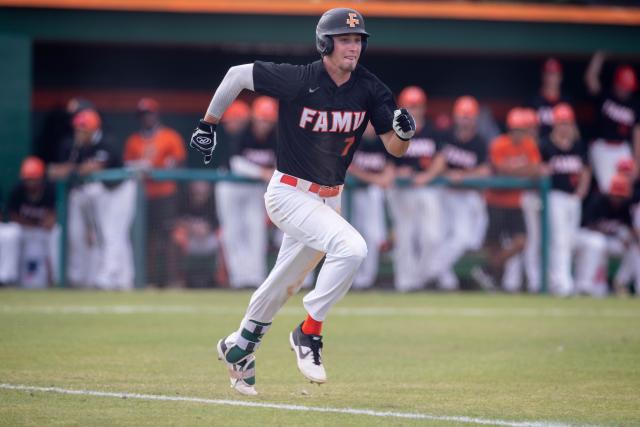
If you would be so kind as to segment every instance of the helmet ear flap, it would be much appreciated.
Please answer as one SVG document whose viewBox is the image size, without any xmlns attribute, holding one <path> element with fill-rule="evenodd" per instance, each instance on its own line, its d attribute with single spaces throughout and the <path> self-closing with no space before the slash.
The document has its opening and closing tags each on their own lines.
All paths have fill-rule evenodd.
<svg viewBox="0 0 640 427">
<path fill-rule="evenodd" d="M 333 50 L 333 41 L 332 37 L 327 35 L 321 34 L 316 34 L 316 46 L 319 53 L 323 56 L 329 55 Z"/>
</svg>

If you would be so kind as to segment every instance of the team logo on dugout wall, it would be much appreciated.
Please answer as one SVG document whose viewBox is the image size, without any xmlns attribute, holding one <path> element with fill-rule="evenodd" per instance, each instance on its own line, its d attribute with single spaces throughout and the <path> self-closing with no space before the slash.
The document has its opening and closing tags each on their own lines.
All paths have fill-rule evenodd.
<svg viewBox="0 0 640 427">
<path fill-rule="evenodd" d="M 352 28 L 356 27 L 360 23 L 356 13 L 351 12 L 347 15 L 349 15 L 349 17 L 346 21 L 347 24 Z"/>
</svg>

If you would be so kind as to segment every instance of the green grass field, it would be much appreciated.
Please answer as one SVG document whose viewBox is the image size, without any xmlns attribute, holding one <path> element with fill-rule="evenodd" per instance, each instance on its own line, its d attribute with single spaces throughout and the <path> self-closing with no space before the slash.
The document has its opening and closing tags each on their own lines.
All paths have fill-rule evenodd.
<svg viewBox="0 0 640 427">
<path fill-rule="evenodd" d="M 244 398 L 230 389 L 223 365 L 215 359 L 215 340 L 236 328 L 250 295 L 244 292 L 145 292 L 122 294 L 62 291 L 26 292 L 0 290 L 0 384 L 0 425 L 32 425 L 222 425 L 227 426 L 374 425 L 514 425 L 597 425 L 620 426 L 640 425 L 640 300 L 555 299 L 550 297 L 468 294 L 450 295 L 430 294 L 352 293 L 336 306 L 325 324 L 325 360 L 330 381 L 321 387 L 303 381 L 288 346 L 288 332 L 304 317 L 300 297 L 293 298 L 282 311 L 257 354 L 259 398 Z M 295 411 L 278 407 L 238 407 L 229 402 L 199 402 L 156 400 L 8 389 L 6 384 L 67 389 L 296 405 L 308 407 L 346 408 L 421 414 L 422 419 L 377 416 L 353 413 Z"/>
</svg>

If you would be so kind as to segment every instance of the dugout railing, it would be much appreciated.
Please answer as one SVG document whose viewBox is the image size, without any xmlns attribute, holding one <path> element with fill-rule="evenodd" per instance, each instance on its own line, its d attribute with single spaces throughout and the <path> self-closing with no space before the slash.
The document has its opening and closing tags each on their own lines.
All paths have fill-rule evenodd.
<svg viewBox="0 0 640 427">
<path fill-rule="evenodd" d="M 135 272 L 134 288 L 144 288 L 146 283 L 146 226 L 147 210 L 145 183 L 150 180 L 160 182 L 164 181 L 185 182 L 200 180 L 214 183 L 223 181 L 234 182 L 261 182 L 254 179 L 238 176 L 217 170 L 197 169 L 159 169 L 145 170 L 124 168 L 122 169 L 109 169 L 94 173 L 87 177 L 86 181 L 116 182 L 127 179 L 135 181 L 136 187 L 136 195 L 135 218 L 132 227 L 132 238 Z M 548 177 L 534 178 L 536 179 L 499 176 L 491 176 L 485 178 L 465 179 L 459 182 L 453 183 L 443 177 L 438 178 L 428 185 L 480 189 L 511 189 L 532 190 L 538 193 L 541 201 L 540 218 L 540 246 L 541 292 L 547 292 L 548 288 L 549 243 L 550 237 L 548 218 L 550 181 Z M 58 180 L 56 184 L 56 203 L 57 219 L 61 230 L 59 246 L 60 250 L 57 287 L 67 287 L 68 237 L 68 198 L 70 187 L 68 180 Z M 350 190 L 363 185 L 359 180 L 351 176 L 347 176 L 344 193 L 343 210 L 346 217 L 350 217 Z M 397 178 L 395 184 L 400 187 L 413 185 L 409 179 Z"/>
</svg>

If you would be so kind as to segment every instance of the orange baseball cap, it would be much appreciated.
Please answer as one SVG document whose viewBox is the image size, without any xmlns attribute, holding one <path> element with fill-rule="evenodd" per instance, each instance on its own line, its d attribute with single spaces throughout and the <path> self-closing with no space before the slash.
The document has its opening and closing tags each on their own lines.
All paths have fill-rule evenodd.
<svg viewBox="0 0 640 427">
<path fill-rule="evenodd" d="M 627 198 L 631 196 L 631 182 L 629 178 L 622 174 L 618 173 L 619 174 L 614 175 L 611 181 L 609 190 L 609 194 L 613 196 L 617 196 Z"/>
<path fill-rule="evenodd" d="M 245 102 L 241 100 L 234 100 L 224 113 L 222 117 L 222 121 L 233 120 L 244 120 L 249 118 L 251 111 L 249 105 Z"/>
<path fill-rule="evenodd" d="M 138 112 L 142 113 L 146 112 L 157 113 L 159 110 L 159 104 L 157 100 L 148 97 L 144 97 L 138 101 L 137 108 Z"/>
<path fill-rule="evenodd" d="M 562 66 L 560 62 L 556 59 L 552 57 L 550 57 L 544 62 L 542 71 L 546 73 L 562 73 Z"/>
<path fill-rule="evenodd" d="M 91 132 L 98 130 L 101 126 L 101 119 L 99 115 L 95 110 L 88 109 L 81 111 L 74 116 L 72 122 L 74 129 L 78 129 Z"/>
<path fill-rule="evenodd" d="M 427 96 L 424 90 L 417 86 L 408 86 L 403 89 L 400 93 L 398 97 L 398 105 L 401 107 L 405 107 L 426 106 L 427 102 Z"/>
<path fill-rule="evenodd" d="M 616 165 L 616 168 L 617 172 L 625 174 L 626 173 L 631 173 L 634 171 L 635 167 L 635 163 L 633 159 L 629 157 L 625 157 L 620 159 L 619 159 Z"/>
<path fill-rule="evenodd" d="M 535 127 L 539 125 L 539 120 L 537 112 L 534 109 L 530 108 L 522 108 L 523 114 L 525 115 L 526 121 L 526 126 L 527 128 L 531 128 Z"/>
<path fill-rule="evenodd" d="M 507 127 L 510 129 L 526 129 L 530 127 L 531 123 L 531 119 L 525 109 L 519 107 L 515 107 L 510 110 L 507 115 Z"/>
<path fill-rule="evenodd" d="M 266 96 L 260 96 L 253 101 L 252 108 L 252 115 L 255 119 L 268 121 L 272 122 L 276 122 L 278 118 L 278 106 L 277 101 L 273 98 Z"/>
<path fill-rule="evenodd" d="M 453 115 L 460 117 L 477 117 L 479 110 L 479 106 L 478 102 L 474 97 L 470 96 L 460 96 L 455 102 L 453 108 Z"/>
<path fill-rule="evenodd" d="M 617 67 L 614 77 L 614 84 L 626 90 L 631 91 L 636 91 L 638 88 L 638 83 L 636 75 L 634 70 L 631 66 L 627 65 L 622 65 Z"/>
<path fill-rule="evenodd" d="M 554 107 L 552 111 L 553 121 L 554 124 L 565 123 L 569 123 L 571 124 L 575 122 L 575 115 L 573 109 L 569 104 L 565 103 L 559 103 Z"/>
<path fill-rule="evenodd" d="M 44 163 L 40 158 L 33 156 L 29 156 L 23 160 L 20 170 L 20 179 L 40 179 L 44 177 L 45 171 L 45 167 Z"/>
</svg>

